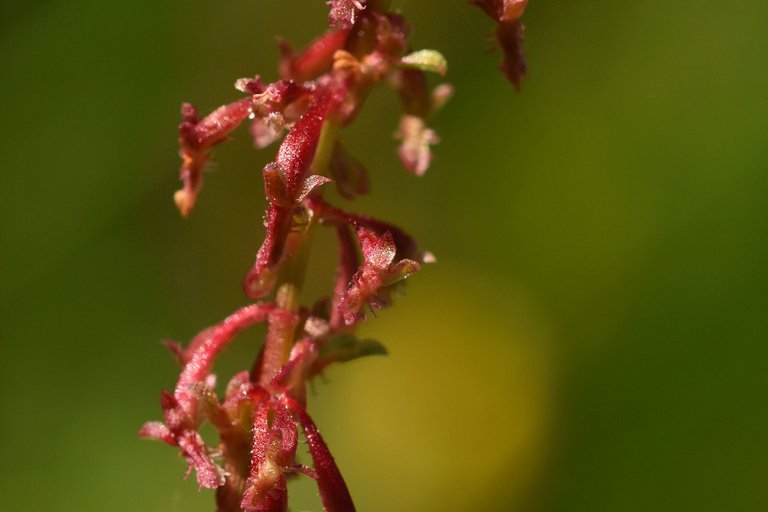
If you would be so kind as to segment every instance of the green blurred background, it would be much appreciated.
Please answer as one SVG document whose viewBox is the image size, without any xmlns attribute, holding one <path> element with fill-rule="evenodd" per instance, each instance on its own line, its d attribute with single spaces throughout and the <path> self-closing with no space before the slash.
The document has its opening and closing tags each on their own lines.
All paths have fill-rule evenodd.
<svg viewBox="0 0 768 512">
<path fill-rule="evenodd" d="M 421 180 L 403 173 L 395 157 L 396 100 L 388 90 L 375 93 L 360 120 L 343 135 L 349 147 L 371 170 L 374 194 L 353 207 L 397 222 L 412 231 L 440 260 L 410 281 L 408 295 L 363 330 L 387 343 L 392 355 L 332 368 L 316 385 L 310 408 L 334 452 L 361 511 L 768 511 L 768 400 L 768 205 L 768 2 L 698 2 L 532 1 L 526 16 L 530 74 L 518 96 L 496 72 L 499 55 L 487 52 L 491 22 L 460 0 L 394 0 L 412 22 L 414 47 L 437 47 L 447 56 L 457 95 L 436 122 L 443 139 L 430 172 Z M 259 73 L 275 79 L 275 34 L 302 45 L 325 27 L 322 0 L 184 0 L 124 2 L 29 0 L 3 2 L 0 8 L 0 150 L 1 338 L 0 505 L 3 510 L 144 511 L 207 511 L 213 508 L 210 492 L 198 493 L 173 449 L 135 437 L 143 420 L 160 418 L 159 391 L 173 386 L 178 369 L 158 341 L 166 337 L 185 340 L 245 302 L 238 286 L 262 238 L 263 191 L 259 171 L 274 151 L 255 152 L 244 129 L 216 153 L 217 165 L 190 220 L 179 219 L 170 196 L 178 185 L 176 128 L 181 100 L 194 101 L 204 112 L 235 98 L 234 79 Z M 320 238 L 316 244 L 308 295 L 328 288 L 333 256 L 332 239 Z M 263 332 L 257 329 L 237 342 L 217 369 L 223 379 L 250 362 Z M 300 482 L 293 493 L 296 511 L 320 509 L 311 482 Z"/>
</svg>

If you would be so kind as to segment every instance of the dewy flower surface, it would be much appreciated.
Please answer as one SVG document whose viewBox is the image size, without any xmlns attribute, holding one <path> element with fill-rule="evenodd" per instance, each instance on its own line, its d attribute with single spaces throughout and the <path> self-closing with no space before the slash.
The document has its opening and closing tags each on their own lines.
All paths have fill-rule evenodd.
<svg viewBox="0 0 768 512">
<path fill-rule="evenodd" d="M 148 422 L 139 430 L 142 437 L 158 439 L 179 449 L 202 488 L 216 489 L 217 511 L 287 511 L 288 505 L 287 479 L 302 474 L 316 480 L 325 512 L 354 511 L 353 501 L 329 449 L 306 409 L 306 383 L 333 363 L 386 352 L 380 342 L 355 338 L 355 328 L 371 311 L 391 305 L 393 294 L 402 289 L 405 279 L 433 260 L 404 230 L 383 221 L 331 205 L 321 195 L 331 181 L 343 198 L 352 199 L 369 191 L 369 176 L 362 163 L 339 142 L 338 132 L 355 119 L 371 89 L 378 84 L 389 84 L 400 97 L 403 112 L 396 136 L 402 141 L 398 153 L 406 171 L 423 176 L 432 161 L 432 146 L 440 140 L 428 123 L 453 92 L 446 83 L 431 90 L 425 73 L 446 74 L 446 60 L 435 50 L 410 51 L 407 24 L 402 16 L 388 11 L 385 0 L 330 0 L 329 29 L 300 53 L 281 41 L 280 79 L 266 85 L 259 76 L 236 80 L 236 86 L 245 96 L 201 118 L 193 105 L 184 103 L 179 131 L 182 188 L 173 196 L 182 216 L 189 216 L 203 185 L 203 172 L 213 147 L 226 140 L 239 125 L 248 122 L 255 146 L 262 148 L 282 139 L 274 160 L 263 168 L 264 188 L 268 205 L 264 220 L 266 235 L 242 286 L 247 296 L 256 300 L 195 337 L 185 348 L 174 342 L 166 342 L 183 369 L 173 392 L 163 392 L 160 400 L 165 422 Z M 310 307 L 299 303 L 310 233 L 322 225 L 335 231 L 340 251 L 333 290 Z M 503 72 L 517 88 L 525 69 L 521 47 L 524 0 L 470 0 L 497 22 L 497 36 L 504 53 Z M 217 395 L 213 365 L 217 356 L 243 331 L 258 323 L 266 323 L 268 335 L 251 369 L 234 375 L 226 387 L 223 399 Z M 218 446 L 206 446 L 198 430 L 206 420 L 220 433 Z M 300 433 L 305 437 L 313 463 L 310 468 L 295 461 Z"/>
</svg>

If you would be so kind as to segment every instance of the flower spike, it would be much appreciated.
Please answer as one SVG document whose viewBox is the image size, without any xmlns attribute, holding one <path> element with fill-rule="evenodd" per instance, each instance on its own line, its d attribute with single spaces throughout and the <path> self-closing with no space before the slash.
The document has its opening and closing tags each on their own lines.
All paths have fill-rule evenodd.
<svg viewBox="0 0 768 512">
<path fill-rule="evenodd" d="M 271 305 L 255 304 L 240 309 L 217 326 L 205 330 L 192 341 L 185 357 L 186 363 L 173 394 L 163 392 L 161 403 L 165 417 L 165 425 L 155 422 L 147 422 L 140 431 L 140 437 L 157 439 L 179 447 L 192 468 L 196 469 L 199 486 L 205 488 L 216 488 L 224 483 L 224 471 L 213 463 L 207 453 L 207 449 L 196 429 L 200 423 L 202 412 L 199 407 L 202 388 L 209 387 L 207 382 L 214 359 L 239 332 L 255 324 L 266 320 L 268 314 L 272 309 Z"/>
<path fill-rule="evenodd" d="M 182 187 L 173 198 L 184 217 L 188 216 L 203 185 L 203 173 L 214 147 L 229 138 L 234 129 L 248 119 L 253 144 L 260 149 L 280 141 L 274 160 L 261 169 L 267 206 L 263 221 L 266 233 L 243 284 L 245 295 L 254 299 L 273 298 L 240 308 L 220 323 L 203 330 L 185 346 L 171 340 L 164 343 L 182 368 L 174 390 L 161 392 L 162 421 L 146 422 L 139 432 L 140 437 L 158 440 L 179 449 L 201 488 L 215 489 L 217 512 L 288 512 L 288 477 L 304 475 L 316 480 L 324 512 L 355 512 L 355 505 L 334 459 L 307 410 L 307 383 L 332 365 L 372 355 L 387 355 L 386 347 L 376 340 L 357 337 L 355 330 L 367 313 L 389 305 L 408 277 L 435 258 L 430 252 L 422 252 L 413 237 L 393 224 L 338 207 L 323 197 L 333 180 L 339 196 L 348 200 L 370 192 L 370 181 L 364 163 L 351 156 L 341 141 L 340 132 L 355 119 L 375 86 L 387 83 L 399 97 L 402 113 L 396 135 L 400 142 L 397 154 L 407 171 L 421 177 L 433 161 L 432 147 L 440 140 L 429 124 L 453 92 L 450 84 L 431 85 L 427 73 L 447 74 L 447 61 L 437 50 L 413 50 L 409 43 L 409 29 L 404 16 L 388 11 L 389 0 L 328 0 L 330 29 L 299 52 L 280 40 L 279 80 L 267 84 L 259 75 L 235 80 L 235 88 L 245 96 L 201 118 L 193 105 L 184 103 L 179 131 Z M 505 54 L 502 70 L 517 87 L 525 71 L 520 20 L 528 0 L 469 0 L 497 22 L 497 38 Z M 324 227 L 334 230 L 340 253 L 331 291 L 302 306 L 300 295 L 313 231 Z M 216 391 L 215 360 L 240 333 L 258 323 L 266 323 L 266 335 L 250 366 L 231 377 L 221 398 Z M 296 457 L 301 428 L 312 459 L 311 467 L 300 464 Z M 207 447 L 199 430 L 206 421 L 219 433 L 217 443 Z"/>
</svg>

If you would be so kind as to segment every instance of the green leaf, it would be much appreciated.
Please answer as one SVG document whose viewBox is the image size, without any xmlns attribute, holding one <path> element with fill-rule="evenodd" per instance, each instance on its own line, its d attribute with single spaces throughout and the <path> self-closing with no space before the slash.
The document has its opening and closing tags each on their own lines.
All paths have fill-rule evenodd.
<svg viewBox="0 0 768 512">
<path fill-rule="evenodd" d="M 426 50 L 420 50 L 407 55 L 401 59 L 401 66 L 407 68 L 411 68 L 429 72 L 436 72 L 443 76 L 447 73 L 447 62 L 444 56 L 439 52 L 435 50 Z"/>
<path fill-rule="evenodd" d="M 372 355 L 389 355 L 385 346 L 376 340 L 370 339 L 359 339 L 350 334 L 341 334 L 330 338 L 320 352 L 318 359 L 328 361 L 345 362 L 362 357 Z"/>
</svg>

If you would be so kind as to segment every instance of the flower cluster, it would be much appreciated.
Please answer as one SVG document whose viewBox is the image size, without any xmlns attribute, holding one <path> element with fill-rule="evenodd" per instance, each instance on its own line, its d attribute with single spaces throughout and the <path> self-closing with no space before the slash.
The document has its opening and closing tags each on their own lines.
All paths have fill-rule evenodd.
<svg viewBox="0 0 768 512">
<path fill-rule="evenodd" d="M 398 131 L 400 160 L 408 171 L 421 176 L 431 162 L 431 147 L 439 139 L 428 123 L 452 93 L 448 84 L 430 89 L 425 72 L 446 73 L 445 59 L 434 50 L 411 51 L 408 44 L 408 28 L 402 16 L 387 11 L 383 0 L 330 0 L 330 30 L 299 52 L 281 42 L 280 80 L 266 84 L 259 76 L 237 80 L 235 86 L 245 97 L 218 109 L 201 119 L 194 106 L 184 103 L 179 131 L 182 188 L 173 197 L 182 215 L 188 216 L 203 185 L 203 172 L 213 147 L 226 140 L 235 128 L 247 122 L 256 147 L 266 147 L 282 138 L 275 160 L 262 169 L 268 208 L 265 215 L 266 236 L 242 285 L 246 295 L 257 301 L 240 309 L 218 324 L 203 331 L 185 347 L 175 342 L 166 342 L 183 369 L 173 392 L 162 393 L 163 422 L 146 422 L 139 434 L 177 447 L 194 470 L 200 487 L 216 489 L 218 511 L 287 511 L 287 477 L 302 473 L 316 480 L 325 511 L 342 512 L 355 510 L 352 499 L 330 452 L 306 409 L 306 383 L 332 363 L 387 352 L 379 342 L 354 337 L 355 326 L 370 312 L 389 305 L 406 278 L 435 258 L 422 250 L 408 234 L 389 223 L 333 206 L 322 197 L 322 186 L 332 182 L 346 200 L 368 192 L 370 180 L 364 167 L 339 141 L 339 130 L 355 119 L 371 89 L 379 83 L 390 84 L 400 97 L 403 112 Z M 309 238 L 318 225 L 333 229 L 338 239 L 339 257 L 333 292 L 307 308 L 298 302 Z M 258 323 L 267 324 L 266 340 L 253 367 L 232 377 L 221 399 L 216 393 L 212 368 L 217 355 L 244 330 Z M 526 2 L 518 0 L 472 0 L 499 23 L 499 40 L 505 52 L 504 72 L 517 85 L 524 69 L 520 47 L 522 29 L 519 20 Z M 206 445 L 198 430 L 206 420 L 219 432 L 220 442 L 215 448 Z M 295 461 L 300 429 L 310 450 L 311 468 Z"/>
</svg>

